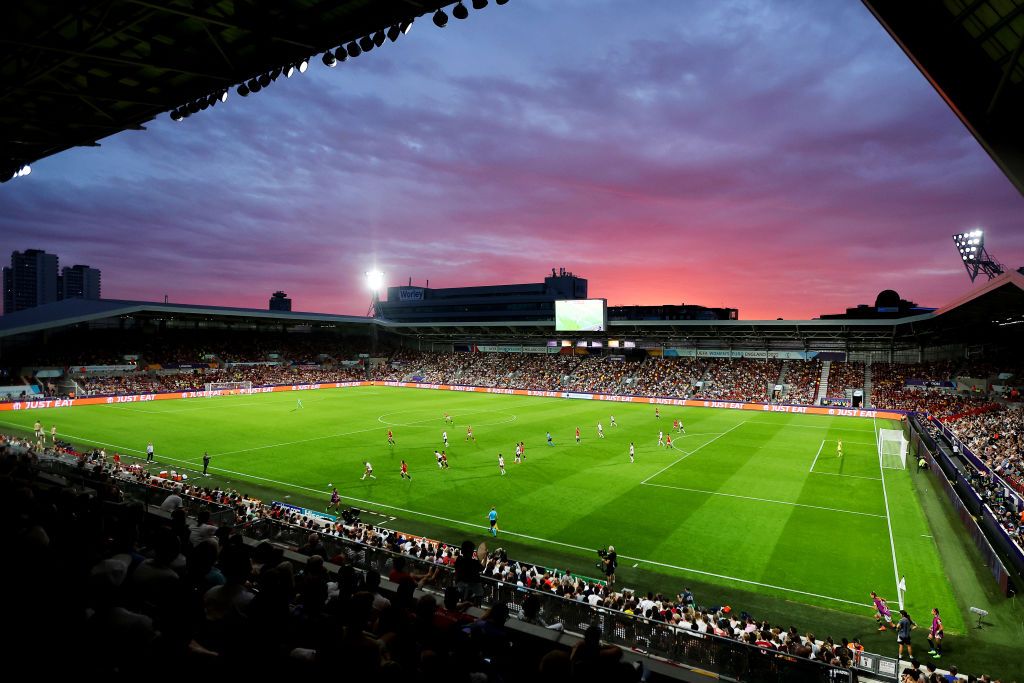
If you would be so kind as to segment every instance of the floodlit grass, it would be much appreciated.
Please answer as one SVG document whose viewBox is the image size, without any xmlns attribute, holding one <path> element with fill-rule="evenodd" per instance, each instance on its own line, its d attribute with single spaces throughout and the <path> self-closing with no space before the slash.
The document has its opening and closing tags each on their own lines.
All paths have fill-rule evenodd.
<svg viewBox="0 0 1024 683">
<path fill-rule="evenodd" d="M 890 425 L 865 419 L 662 406 L 659 421 L 653 406 L 410 389 L 366 387 L 4 413 L 0 425 L 29 428 L 37 418 L 69 440 L 139 457 L 152 439 L 162 466 L 197 471 L 204 449 L 212 455 L 212 482 L 244 490 L 249 486 L 281 500 L 323 509 L 333 483 L 349 503 L 395 517 L 394 528 L 426 527 L 449 542 L 486 537 L 486 514 L 494 504 L 499 512 L 499 542 L 516 546 L 524 560 L 553 558 L 585 574 L 594 574 L 595 548 L 615 544 L 626 577 L 648 571 L 690 582 L 759 594 L 862 616 L 870 626 L 869 591 L 875 590 L 896 604 L 893 545 L 900 573 L 907 577 L 907 609 L 925 629 L 931 607 L 942 608 L 947 634 L 963 633 L 964 621 L 914 491 L 912 470 L 880 469 L 875 430 Z M 439 471 L 432 454 L 448 429 L 450 470 Z M 526 441 L 526 462 L 513 464 L 514 444 Z M 360 480 L 365 459 L 373 464 L 377 480 Z M 672 449 L 656 445 L 659 429 L 673 437 Z M 412 482 L 398 477 L 400 460 L 408 461 Z M 683 417 L 686 435 L 672 432 L 672 419 Z M 498 473 L 497 453 L 505 455 L 507 475 Z M 394 429 L 397 446 L 386 446 L 386 429 Z M 636 445 L 636 463 L 629 463 L 629 442 Z M 476 441 L 465 441 L 466 425 L 472 425 Z M 582 444 L 574 443 L 575 426 L 582 428 Z M 551 430 L 555 447 L 545 445 L 545 432 Z M 455 425 L 444 424 L 443 412 L 452 414 Z M 603 422 L 605 439 L 598 439 L 597 422 Z M 844 456 L 837 458 L 836 445 L 842 439 Z M 609 426 L 612 413 L 620 426 Z"/>
</svg>

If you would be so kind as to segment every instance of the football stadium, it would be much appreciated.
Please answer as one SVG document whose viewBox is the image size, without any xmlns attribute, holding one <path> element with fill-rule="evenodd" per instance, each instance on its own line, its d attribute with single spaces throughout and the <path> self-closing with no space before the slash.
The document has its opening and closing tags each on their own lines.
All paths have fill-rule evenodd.
<svg viewBox="0 0 1024 683">
<path fill-rule="evenodd" d="M 9 658 L 42 663 L 50 672 L 126 678 L 208 675 L 342 676 L 345 680 L 890 681 L 1024 680 L 1024 611 L 1015 598 L 1024 576 L 1024 271 L 992 258 L 1004 234 L 955 224 L 948 259 L 968 272 L 958 295 L 924 308 L 884 288 L 872 304 L 810 319 L 742 319 L 736 307 L 621 305 L 588 279 L 557 266 L 529 283 L 508 283 L 500 267 L 441 288 L 371 268 L 358 288 L 366 315 L 293 311 L 284 291 L 262 308 L 100 296 L 98 269 L 77 265 L 57 273 L 57 256 L 35 249 L 15 253 L 4 273 L 4 314 L 0 319 L 0 454 Z M 0 158 L 13 192 L 36 161 L 165 115 L 177 124 L 237 94 L 247 98 L 317 61 L 329 68 L 404 37 L 414 22 L 439 28 L 485 11 L 488 2 L 380 2 L 294 0 L 268 12 L 246 2 L 98 3 L 83 10 L 104 36 L 78 43 L 63 8 L 19 6 L 7 45 L 57 73 L 88 74 L 94 93 L 38 117 L 60 94 L 33 85 L 50 79 L 13 59 L 0 76 L 27 99 Z M 913 8 L 893 0 L 865 0 L 864 7 L 941 95 L 1011 184 L 1024 193 L 1021 137 L 1024 4 L 936 2 Z M 196 53 L 168 68 L 168 45 L 198 45 L 231 73 L 212 77 Z M 103 125 L 84 123 L 100 105 Z"/>
</svg>

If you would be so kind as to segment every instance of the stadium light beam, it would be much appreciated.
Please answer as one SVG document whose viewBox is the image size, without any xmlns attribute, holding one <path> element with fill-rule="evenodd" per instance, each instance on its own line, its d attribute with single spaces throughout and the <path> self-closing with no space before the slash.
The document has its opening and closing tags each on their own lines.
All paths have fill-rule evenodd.
<svg viewBox="0 0 1024 683">
<path fill-rule="evenodd" d="M 365 272 L 365 279 L 367 287 L 373 292 L 379 292 L 384 282 L 384 273 L 376 269 Z"/>
<path fill-rule="evenodd" d="M 379 300 L 379 294 L 384 282 L 384 273 L 377 269 L 368 270 L 364 275 L 367 287 L 371 292 L 371 301 L 367 313 L 367 317 L 376 317 Z"/>
</svg>

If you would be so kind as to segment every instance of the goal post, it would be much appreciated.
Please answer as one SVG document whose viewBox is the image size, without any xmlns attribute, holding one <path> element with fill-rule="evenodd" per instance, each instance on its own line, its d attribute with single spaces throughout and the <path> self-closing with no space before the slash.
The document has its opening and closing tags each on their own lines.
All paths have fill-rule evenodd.
<svg viewBox="0 0 1024 683">
<path fill-rule="evenodd" d="M 207 383 L 204 385 L 207 392 L 216 391 L 229 391 L 252 390 L 252 381 L 245 381 L 243 382 L 217 382 Z"/>
<path fill-rule="evenodd" d="M 878 433 L 878 444 L 880 463 L 883 468 L 894 469 L 906 469 L 906 462 L 909 443 L 904 436 L 903 431 L 898 429 L 880 429 Z"/>
</svg>

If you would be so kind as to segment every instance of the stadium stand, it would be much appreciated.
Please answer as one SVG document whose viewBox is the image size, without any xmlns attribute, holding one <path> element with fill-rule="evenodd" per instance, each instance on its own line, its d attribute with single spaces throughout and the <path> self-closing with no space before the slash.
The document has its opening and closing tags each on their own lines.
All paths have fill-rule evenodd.
<svg viewBox="0 0 1024 683">
<path fill-rule="evenodd" d="M 17 602 L 47 607 L 45 618 L 81 626 L 79 670 L 120 675 L 145 672 L 160 656 L 204 663 L 207 672 L 324 674 L 341 668 L 362 680 L 405 680 L 438 672 L 514 679 L 562 662 L 560 674 L 545 680 L 641 680 L 642 667 L 625 662 L 626 648 L 607 646 L 600 656 L 611 668 L 596 676 L 586 653 L 602 624 L 608 641 L 634 645 L 636 637 L 675 636 L 680 655 L 725 670 L 772 670 L 765 681 L 826 677 L 831 667 L 851 671 L 858 647 L 771 624 L 725 606 L 703 606 L 686 590 L 674 596 L 619 589 L 606 583 L 510 559 L 500 547 L 480 556 L 469 540 L 459 547 L 362 524 L 308 516 L 231 491 L 160 479 L 136 467 L 121 468 L 95 451 L 80 454 L 69 447 L 38 449 L 16 437 L 0 436 L 0 499 L 6 507 L 0 521 L 21 549 L 4 571 L 34 570 L 38 580 L 52 577 L 79 596 L 76 602 L 62 603 L 41 580 L 29 583 Z M 504 628 L 510 616 L 548 631 L 582 631 L 569 650 Z M 143 487 L 151 514 L 131 504 L 133 485 Z M 82 522 L 103 522 L 111 535 L 81 534 Z M 57 570 L 47 559 L 56 555 L 73 561 Z M 229 511 L 232 518 L 213 523 L 211 512 Z M 67 496 L 69 482 L 91 494 Z M 30 624 L 43 615 L 31 609 Z"/>
</svg>

